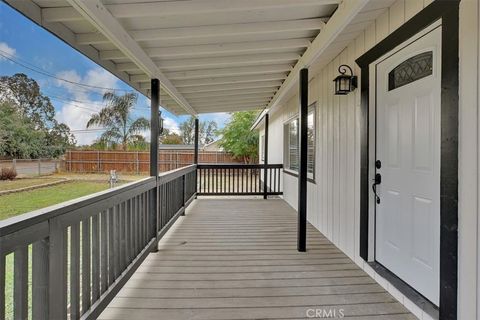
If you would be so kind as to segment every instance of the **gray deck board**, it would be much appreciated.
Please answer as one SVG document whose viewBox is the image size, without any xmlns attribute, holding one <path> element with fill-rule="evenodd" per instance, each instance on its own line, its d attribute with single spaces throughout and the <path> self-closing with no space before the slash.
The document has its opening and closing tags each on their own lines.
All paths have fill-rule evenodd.
<svg viewBox="0 0 480 320">
<path fill-rule="evenodd" d="M 160 242 L 158 253 L 151 253 L 102 314 L 99 319 L 166 319 L 307 319 L 307 309 L 342 310 L 347 319 L 397 320 L 416 319 L 397 301 L 313 227 L 308 227 L 308 253 L 296 252 L 296 212 L 282 200 L 268 200 L 202 199 L 195 201 Z"/>
</svg>

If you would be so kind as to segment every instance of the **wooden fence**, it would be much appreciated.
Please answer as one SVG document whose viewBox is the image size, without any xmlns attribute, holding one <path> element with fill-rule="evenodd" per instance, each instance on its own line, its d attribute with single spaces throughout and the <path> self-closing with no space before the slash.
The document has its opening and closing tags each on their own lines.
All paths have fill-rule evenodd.
<svg viewBox="0 0 480 320">
<path fill-rule="evenodd" d="M 101 172 L 106 172 L 113 170 L 125 173 L 142 173 L 149 172 L 150 161 L 149 160 L 149 152 L 99 151 L 71 150 L 66 152 L 64 169 L 69 172 L 86 172 L 90 173 Z M 159 150 L 159 172 L 165 172 L 193 164 L 194 154 L 193 150 Z M 235 159 L 229 154 L 225 152 L 209 151 L 199 151 L 199 163 L 209 164 L 226 163 L 242 163 L 242 161 Z"/>
</svg>

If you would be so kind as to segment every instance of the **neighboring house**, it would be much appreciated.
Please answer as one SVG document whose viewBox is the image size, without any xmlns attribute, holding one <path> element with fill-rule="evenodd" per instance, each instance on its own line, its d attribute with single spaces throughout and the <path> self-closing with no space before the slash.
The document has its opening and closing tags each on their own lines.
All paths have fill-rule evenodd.
<svg viewBox="0 0 480 320">
<path fill-rule="evenodd" d="M 220 152 L 225 150 L 220 146 L 220 139 L 216 140 L 203 146 L 204 147 L 199 147 L 204 151 L 213 151 Z"/>
<path fill-rule="evenodd" d="M 444 318 L 478 319 L 479 279 L 478 171 L 479 161 L 478 109 L 479 71 L 479 1 L 460 1 L 460 13 L 455 10 L 454 2 L 444 1 L 428 8 L 428 1 L 396 1 L 373 22 L 363 23 L 356 16 L 309 67 L 308 84 L 308 169 L 307 220 L 366 271 L 414 310 L 441 308 Z M 259 131 L 261 163 L 264 163 L 265 129 L 265 114 L 269 117 L 268 144 L 268 163 L 284 163 L 283 180 L 284 199 L 296 209 L 298 205 L 299 132 L 299 99 L 298 81 L 276 101 L 256 122 L 255 127 Z M 349 65 L 358 80 L 358 87 L 346 95 L 336 95 L 334 79 L 338 76 L 340 65 Z M 329 54 L 339 45 L 346 47 L 338 54 Z"/>
</svg>

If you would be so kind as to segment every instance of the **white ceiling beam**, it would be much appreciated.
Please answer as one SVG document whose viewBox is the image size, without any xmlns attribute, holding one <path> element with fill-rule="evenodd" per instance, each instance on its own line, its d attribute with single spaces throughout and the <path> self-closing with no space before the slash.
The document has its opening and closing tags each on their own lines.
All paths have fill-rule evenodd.
<svg viewBox="0 0 480 320">
<path fill-rule="evenodd" d="M 164 75 L 157 66 L 123 28 L 121 24 L 111 14 L 103 5 L 99 0 L 68 0 L 69 3 L 106 37 L 115 45 L 144 72 L 148 75 L 159 80 L 163 89 L 182 107 L 191 114 L 196 115 L 196 111 L 192 108 L 186 100 L 177 90 L 170 81 Z"/>
<path fill-rule="evenodd" d="M 281 33 L 294 31 L 321 30 L 325 25 L 326 18 L 316 18 L 312 19 L 265 22 L 246 23 L 219 25 L 213 25 L 189 27 L 134 30 L 128 31 L 135 41 L 157 40 L 159 41 L 176 40 L 182 39 L 185 40 L 203 38 L 231 37 L 243 35 L 252 35 Z M 96 33 L 86 33 L 84 34 L 79 34 L 77 39 L 80 44 L 95 44 L 108 42 L 108 40 L 104 35 Z M 70 0 L 73 1 L 83 1 L 81 0 Z"/>
<path fill-rule="evenodd" d="M 246 98 L 229 99 L 217 100 L 210 100 L 188 101 L 193 105 L 200 105 L 209 104 L 213 105 L 218 104 L 233 104 L 237 103 L 258 102 L 269 102 L 272 97 L 271 95 L 270 97 Z"/>
<path fill-rule="evenodd" d="M 200 26 L 162 29 L 155 29 L 132 31 L 130 32 L 133 38 L 138 41 L 149 40 L 161 40 L 202 38 L 226 36 L 236 36 L 248 34 L 266 34 L 288 32 L 292 31 L 319 30 L 325 26 L 325 18 L 315 18 L 313 19 L 294 20 L 282 21 L 245 23 L 221 25 Z"/>
<path fill-rule="evenodd" d="M 229 105 L 218 107 L 205 107 L 199 108 L 199 113 L 216 113 L 225 112 L 230 113 L 228 112 L 244 111 L 257 110 L 261 110 L 265 108 L 266 104 L 262 105 Z"/>
<path fill-rule="evenodd" d="M 191 1 L 163 2 L 154 2 L 132 3 L 105 5 L 116 18 L 126 18 L 154 16 L 158 18 L 172 16 L 182 16 L 196 14 L 214 13 L 221 14 L 246 11 L 296 8 L 300 7 L 338 4 L 341 0 L 297 0 L 293 1 L 289 0 L 210 0 L 198 2 L 199 1 Z M 71 8 L 62 8 L 47 8 L 43 9 L 43 13 L 48 22 L 78 21 L 82 19 L 81 15 Z"/>
<path fill-rule="evenodd" d="M 287 73 L 276 73 L 274 74 L 255 75 L 239 76 L 226 77 L 212 78 L 201 79 L 185 80 L 179 80 L 173 81 L 174 85 L 178 88 L 189 87 L 194 87 L 208 85 L 235 83 L 243 83 L 263 81 L 276 80 L 283 80 L 287 77 Z"/>
<path fill-rule="evenodd" d="M 357 0 L 355 1 L 343 1 L 339 6 L 325 27 L 313 41 L 309 48 L 305 52 L 295 66 L 281 87 L 270 102 L 268 108 L 273 111 L 285 95 L 298 81 L 299 72 L 302 68 L 310 66 L 325 50 L 349 24 L 370 0 Z"/>
<path fill-rule="evenodd" d="M 174 71 L 201 68 L 214 68 L 234 66 L 244 66 L 262 64 L 287 63 L 297 61 L 300 57 L 300 55 L 296 53 L 272 53 L 268 54 L 262 53 L 264 54 L 255 54 L 232 56 L 227 57 L 207 58 L 184 59 L 172 60 L 165 60 L 157 61 L 158 67 L 166 71 Z M 120 66 L 122 64 L 119 64 L 119 70 L 122 70 Z"/>
<path fill-rule="evenodd" d="M 252 96 L 246 95 L 234 97 L 226 97 L 204 98 L 200 98 L 190 99 L 188 100 L 192 105 L 197 104 L 220 103 L 246 102 L 249 101 L 249 102 L 256 101 L 269 101 L 273 96 L 273 94 L 264 95 L 266 94 L 262 95 L 258 95 Z M 171 99 L 170 99 L 163 100 L 167 102 L 172 101 Z"/>
<path fill-rule="evenodd" d="M 206 45 L 181 46 L 153 48 L 144 48 L 145 52 L 152 58 L 161 58 L 165 59 L 172 58 L 188 58 L 202 56 L 210 56 L 233 55 L 274 51 L 306 48 L 310 45 L 310 40 L 305 38 L 301 38 L 297 39 L 274 40 L 264 41 L 258 41 L 234 43 L 226 43 Z M 126 58 L 120 50 L 107 50 L 99 52 L 102 60 L 121 59 Z"/>
<path fill-rule="evenodd" d="M 281 86 L 282 81 L 263 81 L 265 82 L 246 83 L 236 84 L 214 85 L 205 86 L 192 88 L 186 88 L 178 89 L 183 93 L 193 93 L 202 92 L 219 91 L 239 89 L 246 89 L 265 88 L 269 88 L 273 89 Z"/>
<path fill-rule="evenodd" d="M 237 83 L 246 82 L 250 82 L 270 80 L 274 80 L 285 79 L 289 73 L 284 72 L 282 73 L 271 73 L 248 75 L 233 76 L 217 77 L 211 77 L 200 79 L 188 79 L 176 80 L 172 81 L 177 88 L 189 86 L 195 86 L 211 84 Z M 150 80 L 147 76 L 143 75 L 135 75 L 130 77 L 130 80 L 136 82 L 150 82 Z"/>
<path fill-rule="evenodd" d="M 157 61 L 157 67 L 165 71 L 173 71 L 197 69 L 228 67 L 234 67 L 250 65 L 256 65 L 284 63 L 293 63 L 299 59 L 300 55 L 295 53 L 272 53 L 270 54 L 256 54 L 235 56 L 215 58 L 205 58 L 187 59 L 169 60 Z M 128 63 L 117 63 L 117 69 L 121 71 L 134 71 L 139 69 L 135 63 L 128 62 Z"/>
<path fill-rule="evenodd" d="M 213 92 L 191 93 L 185 93 L 184 96 L 188 99 L 204 98 L 227 97 L 233 97 L 246 95 L 263 94 L 268 94 L 273 96 L 276 91 L 276 88 L 265 88 L 244 89 L 226 90 L 217 92 Z"/>
<path fill-rule="evenodd" d="M 209 100 L 203 101 L 188 101 L 196 108 L 199 106 L 214 106 L 218 105 L 239 104 L 254 103 L 261 104 L 265 104 L 269 102 L 271 98 L 271 97 L 267 98 L 248 99 L 244 100 L 229 100 L 207 101 Z M 171 100 L 164 100 L 161 102 L 163 102 L 168 104 L 174 102 Z"/>
<path fill-rule="evenodd" d="M 264 105 L 268 104 L 269 100 L 270 99 L 260 99 L 258 100 L 251 100 L 239 101 L 223 102 L 197 103 L 193 104 L 194 106 L 199 108 L 206 107 L 219 107 L 231 105 Z"/>
<path fill-rule="evenodd" d="M 191 0 L 187 1 L 150 2 L 112 5 L 107 6 L 115 16 L 124 18 L 129 17 L 142 17 L 149 16 L 162 17 L 176 15 L 184 15 L 208 13 L 224 13 L 244 11 L 280 9 L 296 8 L 304 6 L 312 6 L 338 4 L 341 0 L 297 0 L 293 1 L 289 0 L 209 0 L 200 1 Z"/>
<path fill-rule="evenodd" d="M 80 21 L 84 19 L 82 15 L 76 10 L 72 7 L 55 7 L 51 8 L 46 8 L 42 9 L 42 16 L 44 21 L 49 22 L 63 22 Z"/>
<path fill-rule="evenodd" d="M 291 64 L 285 63 L 283 64 L 262 65 L 254 66 L 248 66 L 225 68 L 221 68 L 202 70 L 192 70 L 173 72 L 166 72 L 165 75 L 171 80 L 196 79 L 208 78 L 212 77 L 233 76 L 263 74 L 285 72 L 289 72 L 293 67 Z"/>
</svg>

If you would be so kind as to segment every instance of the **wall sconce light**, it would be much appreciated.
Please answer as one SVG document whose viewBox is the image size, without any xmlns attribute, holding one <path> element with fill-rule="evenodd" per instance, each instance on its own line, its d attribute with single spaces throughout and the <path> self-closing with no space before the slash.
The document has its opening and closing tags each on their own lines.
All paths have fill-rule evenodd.
<svg viewBox="0 0 480 320">
<path fill-rule="evenodd" d="M 357 76 L 354 76 L 353 73 L 352 69 L 347 65 L 340 65 L 337 71 L 341 74 L 333 80 L 335 83 L 335 95 L 345 95 L 351 92 L 356 88 L 357 88 Z M 346 71 L 350 71 L 350 75 L 346 74 L 348 72 Z"/>
<path fill-rule="evenodd" d="M 164 129 L 164 119 L 162 117 L 162 113 L 163 112 L 159 111 L 159 135 L 161 135 L 163 133 Z"/>
</svg>

